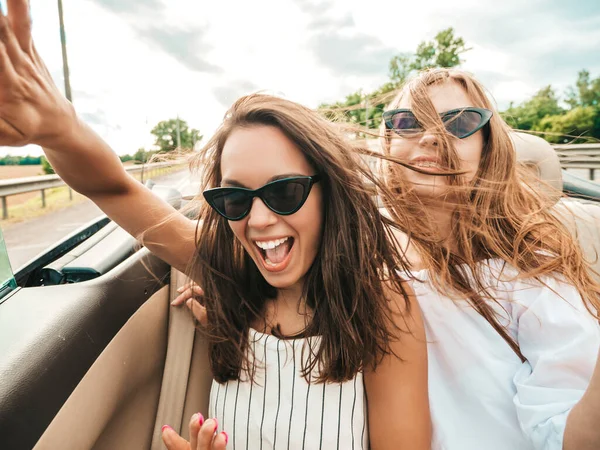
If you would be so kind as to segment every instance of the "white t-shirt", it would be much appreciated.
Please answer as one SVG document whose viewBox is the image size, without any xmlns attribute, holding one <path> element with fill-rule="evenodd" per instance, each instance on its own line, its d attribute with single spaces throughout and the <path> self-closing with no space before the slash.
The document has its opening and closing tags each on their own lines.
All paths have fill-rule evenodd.
<svg viewBox="0 0 600 450">
<path fill-rule="evenodd" d="M 430 404 L 434 429 L 434 450 L 561 450 L 567 415 L 582 396 L 589 383 L 596 361 L 600 344 L 600 326 L 586 309 L 576 289 L 556 278 L 544 278 L 545 286 L 534 280 L 515 280 L 516 271 L 500 260 L 489 260 L 480 264 L 489 291 L 502 304 L 496 310 L 527 360 L 523 363 L 506 342 L 485 319 L 464 301 L 455 301 L 438 292 L 429 281 L 429 274 L 425 271 L 412 273 L 418 280 L 411 282 L 422 310 L 425 323 L 428 346 Z"/>
<path fill-rule="evenodd" d="M 218 419 L 219 429 L 229 433 L 228 448 L 235 450 L 269 450 L 273 449 L 308 450 L 318 449 L 329 450 L 364 450 L 369 448 L 366 404 L 362 372 L 348 382 L 323 384 L 309 383 L 301 376 L 302 361 L 307 359 L 309 348 L 320 344 L 320 337 L 302 339 L 284 340 L 251 329 L 249 336 L 256 366 L 255 382 L 233 380 L 221 385 L 213 380 L 209 405 L 209 415 Z"/>
</svg>

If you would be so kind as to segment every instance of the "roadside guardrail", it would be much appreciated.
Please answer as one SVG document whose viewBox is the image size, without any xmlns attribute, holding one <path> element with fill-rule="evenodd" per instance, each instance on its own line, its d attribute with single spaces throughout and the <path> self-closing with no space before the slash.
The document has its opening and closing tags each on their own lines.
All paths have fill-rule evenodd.
<svg viewBox="0 0 600 450">
<path fill-rule="evenodd" d="M 31 177 L 0 180 L 0 199 L 2 207 L 2 220 L 8 219 L 9 215 L 7 201 L 7 197 L 30 192 L 41 191 L 42 207 L 46 207 L 45 190 L 65 186 L 65 182 L 57 175 L 44 175 Z M 181 162 L 164 162 L 126 166 L 125 170 L 132 174 L 140 174 L 142 183 L 151 176 L 158 175 L 167 169 L 174 166 L 181 165 Z M 72 190 L 68 189 L 71 198 L 72 200 Z"/>
<path fill-rule="evenodd" d="M 570 145 L 553 145 L 559 157 L 563 169 L 589 169 L 589 180 L 595 181 L 595 171 L 600 169 L 600 144 L 574 144 Z"/>
</svg>

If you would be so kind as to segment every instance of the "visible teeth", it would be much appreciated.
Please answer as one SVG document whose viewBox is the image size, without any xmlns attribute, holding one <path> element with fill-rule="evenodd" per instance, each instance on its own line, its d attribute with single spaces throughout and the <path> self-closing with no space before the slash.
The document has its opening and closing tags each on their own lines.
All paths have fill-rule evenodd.
<svg viewBox="0 0 600 450">
<path fill-rule="evenodd" d="M 255 241 L 256 245 L 263 250 L 272 249 L 280 245 L 285 242 L 290 238 L 288 237 L 284 237 L 286 238 L 283 238 L 271 241 Z"/>
<path fill-rule="evenodd" d="M 419 167 L 438 168 L 440 168 L 439 164 L 435 162 L 429 161 L 418 161 L 413 164 L 414 166 Z"/>
</svg>

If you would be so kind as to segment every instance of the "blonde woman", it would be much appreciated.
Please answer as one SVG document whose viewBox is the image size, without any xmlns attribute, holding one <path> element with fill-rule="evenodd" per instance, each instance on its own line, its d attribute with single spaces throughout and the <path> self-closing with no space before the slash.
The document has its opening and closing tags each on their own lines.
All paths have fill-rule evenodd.
<svg viewBox="0 0 600 450">
<path fill-rule="evenodd" d="M 410 219 L 404 240 L 413 268 L 413 286 L 423 312 L 428 340 L 430 401 L 434 428 L 434 449 L 532 449 L 563 450 L 600 447 L 597 433 L 584 425 L 599 414 L 600 403 L 594 382 L 586 394 L 594 369 L 600 343 L 597 313 L 600 302 L 600 285 L 593 279 L 577 242 L 556 216 L 552 203 L 530 173 L 519 168 L 508 128 L 491 103 L 481 84 L 468 74 L 460 71 L 442 69 L 426 71 L 409 82 L 384 114 L 384 147 L 388 154 L 412 166 L 391 165 L 389 180 L 401 199 L 387 207 L 392 215 L 409 212 Z"/>
</svg>

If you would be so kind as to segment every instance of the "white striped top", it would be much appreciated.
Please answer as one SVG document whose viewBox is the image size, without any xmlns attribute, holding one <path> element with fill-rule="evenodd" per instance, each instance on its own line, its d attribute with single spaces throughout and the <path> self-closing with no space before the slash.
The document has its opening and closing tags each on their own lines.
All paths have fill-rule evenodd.
<svg viewBox="0 0 600 450">
<path fill-rule="evenodd" d="M 210 417 L 217 417 L 219 429 L 227 432 L 229 436 L 228 448 L 235 450 L 303 450 L 322 449 L 363 450 L 369 448 L 368 441 L 367 407 L 362 373 L 343 383 L 308 383 L 301 374 L 302 362 L 308 358 L 310 345 L 319 345 L 320 337 L 284 340 L 250 329 L 250 344 L 254 350 L 255 381 L 233 380 L 223 384 L 213 381 L 210 397 L 209 410 Z"/>
</svg>

